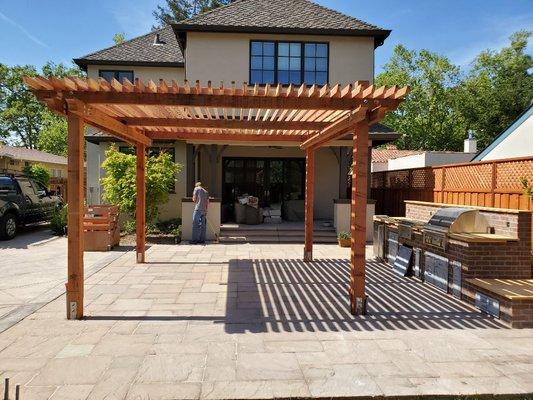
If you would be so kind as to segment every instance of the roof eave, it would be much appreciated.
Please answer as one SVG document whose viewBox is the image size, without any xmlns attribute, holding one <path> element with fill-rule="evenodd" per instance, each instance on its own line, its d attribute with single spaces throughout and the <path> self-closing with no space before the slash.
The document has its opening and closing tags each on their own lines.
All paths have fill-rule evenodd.
<svg viewBox="0 0 533 400">
<path fill-rule="evenodd" d="M 143 61 L 112 60 L 98 59 L 98 60 L 82 58 L 77 58 L 72 61 L 85 71 L 87 71 L 87 65 L 103 65 L 126 66 L 142 66 L 165 67 L 179 67 L 183 68 L 185 64 L 184 62 L 165 62 Z"/>
<path fill-rule="evenodd" d="M 300 34 L 317 35 L 340 36 L 352 36 L 375 37 L 375 47 L 381 46 L 390 34 L 392 30 L 374 29 L 335 29 L 303 28 L 293 28 L 287 27 L 283 28 L 275 27 L 232 26 L 224 25 L 210 25 L 188 24 L 172 24 L 175 34 L 190 32 L 210 32 L 214 33 L 218 32 L 235 33 L 259 33 L 282 34 Z"/>
</svg>

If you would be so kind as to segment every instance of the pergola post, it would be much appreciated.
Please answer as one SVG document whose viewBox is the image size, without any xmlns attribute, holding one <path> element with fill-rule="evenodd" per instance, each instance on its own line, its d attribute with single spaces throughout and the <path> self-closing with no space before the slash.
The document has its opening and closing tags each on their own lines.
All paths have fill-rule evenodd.
<svg viewBox="0 0 533 400">
<path fill-rule="evenodd" d="M 136 146 L 136 203 L 136 259 L 137 263 L 145 263 L 145 250 L 146 228 L 146 197 L 145 174 L 146 152 L 146 146 L 141 143 L 137 143 Z"/>
<path fill-rule="evenodd" d="M 368 138 L 368 121 L 365 119 L 357 124 L 353 139 L 352 189 L 351 204 L 351 257 L 350 280 L 350 307 L 352 315 L 365 315 L 367 298 L 365 291 L 365 275 L 366 259 L 365 255 L 366 239 L 366 219 L 367 197 L 367 188 Z"/>
<path fill-rule="evenodd" d="M 84 264 L 83 260 L 84 250 L 84 188 L 84 121 L 76 115 L 69 112 L 67 120 L 68 124 L 68 189 L 67 193 L 68 209 L 68 280 L 66 284 L 67 315 L 67 319 L 79 319 L 83 318 L 84 281 Z"/>
<path fill-rule="evenodd" d="M 304 261 L 309 262 L 313 261 L 313 229 L 314 225 L 313 221 L 314 195 L 314 158 L 315 148 L 306 148 L 306 164 L 305 187 L 305 233 L 304 256 Z"/>
</svg>

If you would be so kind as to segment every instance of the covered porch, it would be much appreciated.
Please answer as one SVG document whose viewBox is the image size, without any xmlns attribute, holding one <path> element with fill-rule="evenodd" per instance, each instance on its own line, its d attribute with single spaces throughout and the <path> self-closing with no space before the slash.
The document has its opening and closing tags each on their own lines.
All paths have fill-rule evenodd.
<svg viewBox="0 0 533 400">
<path fill-rule="evenodd" d="M 352 173 L 350 277 L 349 292 L 351 314 L 366 314 L 365 265 L 365 243 L 369 125 L 379 122 L 387 112 L 396 109 L 407 93 L 409 88 L 376 87 L 365 82 L 357 82 L 353 85 L 282 87 L 235 85 L 225 87 L 223 83 L 216 87 L 208 81 L 207 85 L 172 82 L 124 82 L 87 79 L 26 77 L 25 82 L 35 95 L 53 111 L 66 116 L 68 121 L 68 214 L 68 255 L 67 318 L 80 320 L 84 315 L 83 227 L 84 193 L 83 184 L 84 146 L 83 133 L 85 124 L 97 127 L 135 146 L 137 157 L 137 207 L 136 212 L 137 232 L 136 261 L 141 264 L 146 262 L 145 249 L 145 173 L 146 149 L 154 139 L 192 139 L 215 143 L 220 141 L 264 143 L 296 142 L 305 153 L 305 230 L 303 262 L 313 262 L 313 223 L 315 184 L 315 154 L 318 149 L 347 134 L 353 134 L 352 145 L 353 156 Z"/>
</svg>

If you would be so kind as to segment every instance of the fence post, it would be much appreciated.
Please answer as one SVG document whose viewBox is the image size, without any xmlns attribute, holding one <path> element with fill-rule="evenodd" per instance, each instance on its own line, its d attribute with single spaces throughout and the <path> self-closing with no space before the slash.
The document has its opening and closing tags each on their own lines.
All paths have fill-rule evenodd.
<svg viewBox="0 0 533 400">
<path fill-rule="evenodd" d="M 443 203 L 444 203 L 444 192 L 446 176 L 446 167 L 442 167 L 442 176 L 441 191 L 440 202 Z"/>
<path fill-rule="evenodd" d="M 494 160 L 494 162 L 492 162 L 492 174 L 491 193 L 491 207 L 495 207 L 495 193 L 497 178 L 497 164 Z"/>
</svg>

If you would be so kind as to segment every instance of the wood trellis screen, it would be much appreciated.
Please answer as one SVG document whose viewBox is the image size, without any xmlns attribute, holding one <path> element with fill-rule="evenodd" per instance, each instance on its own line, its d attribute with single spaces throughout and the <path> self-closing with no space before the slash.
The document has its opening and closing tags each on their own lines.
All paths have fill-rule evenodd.
<svg viewBox="0 0 533 400">
<path fill-rule="evenodd" d="M 413 200 L 452 204 L 529 210 L 533 210 L 533 201 L 525 194 L 520 182 L 521 177 L 526 177 L 533 184 L 533 157 L 522 158 L 421 168 L 378 172 L 372 173 L 371 188 L 371 198 L 376 199 L 376 214 L 384 214 L 394 216 L 405 216 L 405 200 Z"/>
</svg>

